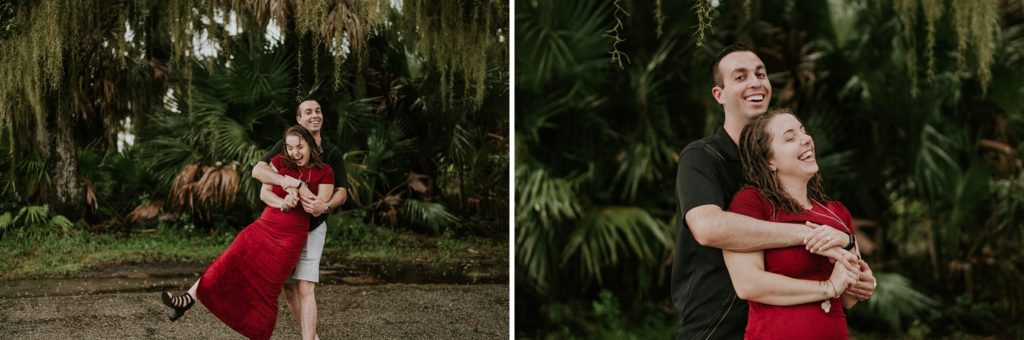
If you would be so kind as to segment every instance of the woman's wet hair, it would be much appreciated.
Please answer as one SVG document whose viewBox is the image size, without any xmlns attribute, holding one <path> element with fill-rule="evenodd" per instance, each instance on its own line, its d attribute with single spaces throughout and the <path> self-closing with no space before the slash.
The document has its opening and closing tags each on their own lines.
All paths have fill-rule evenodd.
<svg viewBox="0 0 1024 340">
<path fill-rule="evenodd" d="M 285 143 L 283 146 L 280 154 L 288 166 L 292 168 L 299 168 L 287 151 L 287 136 L 294 135 L 300 137 L 305 141 L 309 149 L 310 156 L 309 165 L 319 168 L 323 167 L 325 164 L 321 157 L 320 149 L 311 133 L 305 128 L 300 125 L 297 125 L 290 127 L 284 132 L 283 139 Z"/>
<path fill-rule="evenodd" d="M 772 119 L 780 115 L 791 115 L 799 120 L 791 109 L 774 109 L 751 119 L 741 132 L 739 143 L 740 156 L 743 172 L 743 177 L 746 185 L 758 189 L 771 205 L 777 209 L 791 213 L 800 213 L 802 209 L 798 202 L 783 190 L 774 173 L 769 167 L 769 161 L 773 155 L 771 147 L 773 137 L 768 129 L 768 125 Z M 807 192 L 809 200 L 823 203 L 829 201 L 822 191 L 822 180 L 820 172 L 813 175 L 808 184 Z"/>
</svg>

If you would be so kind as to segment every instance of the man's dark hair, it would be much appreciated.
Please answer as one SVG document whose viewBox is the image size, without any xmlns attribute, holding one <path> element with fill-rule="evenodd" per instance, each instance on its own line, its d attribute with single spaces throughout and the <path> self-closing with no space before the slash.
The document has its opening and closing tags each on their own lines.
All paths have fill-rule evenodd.
<svg viewBox="0 0 1024 340">
<path fill-rule="evenodd" d="M 752 49 L 745 45 L 741 44 L 734 44 L 725 47 L 716 54 L 711 65 L 711 73 L 714 84 L 719 87 L 723 87 L 724 83 L 722 76 L 719 70 L 719 65 L 722 59 L 723 59 L 728 55 L 732 53 L 746 51 L 754 53 Z"/>
</svg>

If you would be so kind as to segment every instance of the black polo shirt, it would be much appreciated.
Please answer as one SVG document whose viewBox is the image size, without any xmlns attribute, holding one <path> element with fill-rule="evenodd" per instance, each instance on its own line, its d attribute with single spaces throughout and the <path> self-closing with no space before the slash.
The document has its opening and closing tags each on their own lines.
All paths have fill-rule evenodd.
<svg viewBox="0 0 1024 340">
<path fill-rule="evenodd" d="M 321 137 L 321 147 L 322 149 L 321 156 L 324 162 L 332 167 L 334 175 L 335 188 L 341 187 L 349 189 L 349 183 L 347 179 L 347 174 L 343 157 L 343 151 L 325 138 Z M 278 141 L 261 160 L 269 164 L 271 159 L 276 155 L 281 154 L 284 147 L 284 139 Z M 322 214 L 319 216 L 311 216 L 310 221 L 310 230 L 313 230 L 327 219 L 328 214 Z"/>
<path fill-rule="evenodd" d="M 732 284 L 720 249 L 702 246 L 696 242 L 684 216 L 691 208 L 711 204 L 727 209 L 733 197 L 741 189 L 742 173 L 738 147 L 721 126 L 715 134 L 691 143 L 684 148 L 680 156 L 676 179 L 677 219 L 676 251 L 672 269 L 672 300 L 682 317 L 677 339 L 742 339 L 747 321 L 748 306 L 746 301 L 738 298 Z"/>
</svg>

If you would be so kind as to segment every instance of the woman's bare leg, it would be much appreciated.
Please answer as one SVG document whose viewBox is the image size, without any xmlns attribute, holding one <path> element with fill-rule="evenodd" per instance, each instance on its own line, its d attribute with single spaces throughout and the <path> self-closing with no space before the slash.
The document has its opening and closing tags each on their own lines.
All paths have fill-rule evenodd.
<svg viewBox="0 0 1024 340">
<path fill-rule="evenodd" d="M 197 290 L 198 285 L 200 281 L 200 280 L 196 279 L 198 280 L 189 288 L 188 293 L 189 294 L 195 299 L 198 299 Z"/>
</svg>

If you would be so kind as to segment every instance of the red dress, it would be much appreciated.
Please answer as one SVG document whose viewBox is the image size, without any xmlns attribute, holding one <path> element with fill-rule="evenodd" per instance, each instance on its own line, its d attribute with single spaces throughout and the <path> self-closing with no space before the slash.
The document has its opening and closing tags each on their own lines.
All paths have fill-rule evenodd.
<svg viewBox="0 0 1024 340">
<path fill-rule="evenodd" d="M 848 332 L 844 312 L 839 298 L 832 298 L 830 312 L 826 313 L 821 306 L 824 300 L 792 306 L 776 306 L 750 301 L 745 339 L 848 339 Z M 822 205 L 814 202 L 812 210 L 805 210 L 798 214 L 776 211 L 757 189 L 745 187 L 735 195 L 728 210 L 762 220 L 777 222 L 803 223 L 807 221 L 829 226 L 841 231 L 847 232 L 846 228 L 853 230 L 851 214 L 842 204 L 836 201 L 830 201 Z M 766 271 L 798 279 L 821 281 L 829 279 L 834 266 L 826 257 L 810 253 L 802 245 L 792 247 L 764 250 L 764 267 Z"/>
<path fill-rule="evenodd" d="M 278 308 L 278 298 L 286 280 L 295 267 L 308 236 L 310 215 L 299 206 L 288 211 L 267 206 L 257 220 L 241 231 L 229 247 L 214 260 L 201 277 L 197 290 L 199 300 L 216 316 L 234 330 L 251 339 L 270 339 L 276 324 Z M 278 173 L 303 180 L 315 195 L 319 184 L 333 184 L 333 172 L 331 167 L 301 169 L 288 168 L 281 156 L 275 156 L 271 161 Z M 287 193 L 279 186 L 274 185 L 273 192 L 282 198 Z"/>
</svg>

